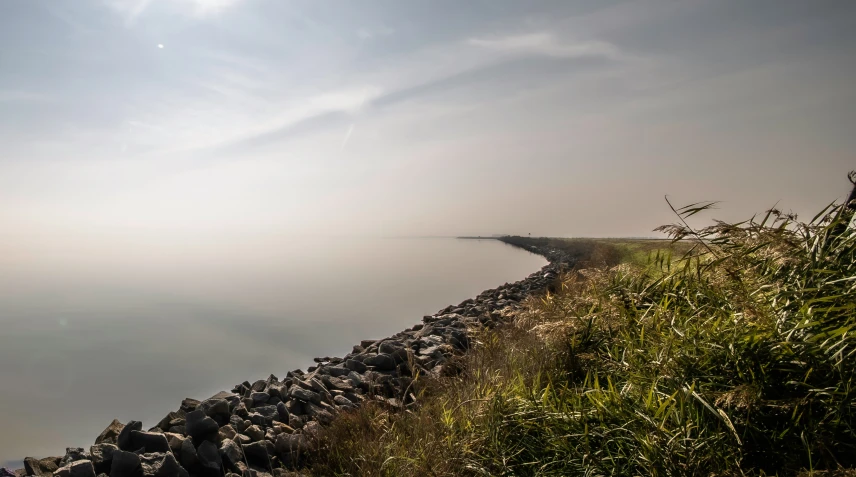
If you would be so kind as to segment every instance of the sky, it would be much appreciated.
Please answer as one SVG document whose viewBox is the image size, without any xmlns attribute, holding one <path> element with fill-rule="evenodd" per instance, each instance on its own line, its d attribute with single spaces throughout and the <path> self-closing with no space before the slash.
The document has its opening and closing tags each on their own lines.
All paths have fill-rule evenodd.
<svg viewBox="0 0 856 477">
<path fill-rule="evenodd" d="M 655 226 L 674 221 L 664 196 L 678 206 L 705 200 L 723 201 L 711 217 L 739 220 L 776 205 L 806 217 L 850 191 L 845 174 L 856 165 L 856 2 L 816 0 L 609 1 L 605 0 L 506 1 L 78 0 L 1 0 L 0 5 L 0 241 L 7 248 L 51 239 L 88 240 L 92 237 L 155 236 L 186 237 L 247 231 L 318 235 L 445 235 L 511 233 L 560 236 L 652 236 Z"/>
</svg>

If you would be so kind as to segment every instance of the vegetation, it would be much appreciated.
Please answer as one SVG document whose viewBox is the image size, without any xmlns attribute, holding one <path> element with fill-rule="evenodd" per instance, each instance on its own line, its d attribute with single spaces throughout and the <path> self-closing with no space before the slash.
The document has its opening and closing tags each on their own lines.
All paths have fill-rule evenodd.
<svg viewBox="0 0 856 477">
<path fill-rule="evenodd" d="M 609 475 L 855 475 L 844 469 L 856 466 L 855 412 L 856 332 L 856 237 L 847 226 L 851 211 L 832 205 L 807 224 L 774 210 L 761 219 L 735 224 L 717 222 L 703 230 L 691 230 L 683 219 L 711 208 L 709 203 L 677 210 L 679 223 L 659 228 L 676 242 L 581 241 L 563 246 L 610 252 L 563 277 L 553 293 L 530 299 L 524 311 L 509 316 L 509 324 L 499 329 L 476 331 L 476 347 L 462 359 L 458 376 L 416 379 L 417 404 L 402 413 L 368 405 L 333 422 L 311 462 L 313 475 L 509 475 L 522 476 Z"/>
</svg>

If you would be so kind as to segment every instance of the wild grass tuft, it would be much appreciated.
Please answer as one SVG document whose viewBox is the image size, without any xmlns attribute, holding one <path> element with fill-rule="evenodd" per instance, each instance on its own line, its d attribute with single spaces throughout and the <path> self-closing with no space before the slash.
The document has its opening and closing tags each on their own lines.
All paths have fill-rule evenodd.
<svg viewBox="0 0 856 477">
<path fill-rule="evenodd" d="M 805 224 L 774 210 L 757 219 L 735 224 L 719 222 L 700 230 L 691 229 L 683 219 L 708 210 L 712 204 L 698 204 L 677 210 L 678 223 L 659 228 L 680 243 L 651 247 L 642 261 L 636 245 L 611 244 L 624 263 L 577 270 L 565 276 L 556 292 L 530 299 L 525 310 L 516 314 L 508 325 L 489 331 L 478 331 L 475 349 L 462 359 L 462 375 L 417 381 L 418 405 L 401 413 L 370 406 L 336 421 L 312 461 L 315 475 L 504 475 L 513 476 L 618 475 L 853 475 L 844 469 L 856 467 L 854 376 L 856 372 L 856 236 L 848 226 L 849 211 L 832 205 Z"/>
</svg>

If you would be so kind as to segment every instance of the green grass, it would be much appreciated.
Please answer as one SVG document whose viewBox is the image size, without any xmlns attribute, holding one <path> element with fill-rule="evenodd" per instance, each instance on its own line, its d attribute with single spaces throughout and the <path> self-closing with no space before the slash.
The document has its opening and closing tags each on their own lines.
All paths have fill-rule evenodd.
<svg viewBox="0 0 856 477">
<path fill-rule="evenodd" d="M 854 376 L 856 372 L 856 263 L 856 237 L 845 228 L 849 215 L 832 206 L 806 224 L 774 211 L 760 219 L 737 224 L 716 223 L 703 230 L 688 229 L 682 219 L 710 208 L 703 204 L 677 210 L 679 223 L 660 228 L 682 242 L 602 240 L 582 247 L 590 252 L 610 247 L 604 258 L 563 277 L 555 292 L 528 302 L 525 310 L 509 317 L 510 324 L 491 331 L 477 330 L 476 348 L 460 360 L 460 375 L 416 380 L 417 405 L 401 413 L 370 405 L 335 421 L 310 461 L 314 475 L 503 475 L 512 476 L 619 475 L 854 475 L 845 469 L 856 467 Z"/>
</svg>

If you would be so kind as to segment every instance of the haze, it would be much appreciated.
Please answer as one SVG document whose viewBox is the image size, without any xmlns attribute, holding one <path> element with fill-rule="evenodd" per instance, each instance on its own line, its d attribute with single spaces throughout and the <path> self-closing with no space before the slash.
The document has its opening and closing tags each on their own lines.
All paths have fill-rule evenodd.
<svg viewBox="0 0 856 477">
<path fill-rule="evenodd" d="M 677 205 L 703 200 L 723 200 L 720 218 L 743 218 L 774 205 L 808 215 L 847 192 L 844 174 L 854 165 L 856 4 L 843 1 L 619 1 L 329 2 L 269 0 L 4 0 L 0 7 L 0 221 L 2 251 L 7 258 L 56 242 L 99 249 L 106 243 L 173 244 L 201 236 L 255 233 L 382 235 L 386 236 L 512 233 L 572 236 L 650 236 L 652 227 L 673 220 L 662 197 L 668 193 Z"/>
</svg>

